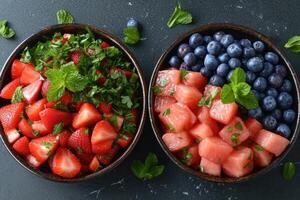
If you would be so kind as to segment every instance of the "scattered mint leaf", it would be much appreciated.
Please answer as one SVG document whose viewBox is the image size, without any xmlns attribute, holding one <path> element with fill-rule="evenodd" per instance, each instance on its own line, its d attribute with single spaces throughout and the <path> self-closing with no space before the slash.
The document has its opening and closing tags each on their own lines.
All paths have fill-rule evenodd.
<svg viewBox="0 0 300 200">
<path fill-rule="evenodd" d="M 238 140 L 239 134 L 235 133 L 231 135 L 231 140 L 234 145 L 237 145 L 238 144 Z"/>
<path fill-rule="evenodd" d="M 180 80 L 185 80 L 185 79 L 189 72 L 188 70 L 180 70 Z"/>
<path fill-rule="evenodd" d="M 32 134 L 35 136 L 38 136 L 40 133 L 40 131 L 38 130 L 34 130 Z"/>
<path fill-rule="evenodd" d="M 53 144 L 53 142 L 43 141 L 41 141 L 41 145 L 45 146 L 47 149 L 51 149 L 51 148 Z"/>
<path fill-rule="evenodd" d="M 228 126 L 230 127 L 227 127 L 227 131 L 231 133 L 233 131 L 233 127 L 232 126 Z"/>
<path fill-rule="evenodd" d="M 168 124 L 166 125 L 168 130 L 172 132 L 176 131 L 175 130 L 174 126 L 172 124 Z"/>
<path fill-rule="evenodd" d="M 32 59 L 32 57 L 28 48 L 29 47 L 26 47 L 21 54 L 20 62 L 21 61 L 24 63 L 30 63 Z"/>
<path fill-rule="evenodd" d="M 0 20 L 0 36 L 2 36 L 2 37 L 7 39 L 11 38 L 15 35 L 15 31 L 11 28 L 8 25 L 8 24 L 7 20 Z"/>
<path fill-rule="evenodd" d="M 72 15 L 67 11 L 63 9 L 62 9 L 58 11 L 57 11 L 56 15 L 58 24 L 60 24 L 73 23 L 74 21 L 74 19 Z"/>
<path fill-rule="evenodd" d="M 166 109 L 162 114 L 162 116 L 165 116 L 170 114 L 171 112 L 170 108 Z"/>
<path fill-rule="evenodd" d="M 57 124 L 56 124 L 53 129 L 53 131 L 51 135 L 55 135 L 59 134 L 62 130 L 64 126 L 64 124 L 65 123 L 61 122 Z"/>
<path fill-rule="evenodd" d="M 161 88 L 158 86 L 154 86 L 153 89 L 154 94 L 157 96 L 161 94 Z"/>
<path fill-rule="evenodd" d="M 192 17 L 191 13 L 188 12 L 182 9 L 180 3 L 178 3 L 175 8 L 167 23 L 167 25 L 169 28 L 173 28 L 175 26 L 179 24 L 188 24 L 192 23 Z"/>
<path fill-rule="evenodd" d="M 140 40 L 140 35 L 139 31 L 137 27 L 127 27 L 123 29 L 124 38 L 123 39 L 126 44 L 128 44 L 132 45 L 138 43 Z"/>
<path fill-rule="evenodd" d="M 243 130 L 243 126 L 242 126 L 241 122 L 238 121 L 234 126 L 235 128 L 241 131 Z"/>
<path fill-rule="evenodd" d="M 121 96 L 121 101 L 122 103 L 127 105 L 128 108 L 132 108 L 133 104 L 129 96 Z"/>
<path fill-rule="evenodd" d="M 294 36 L 290 38 L 284 46 L 286 48 L 290 50 L 295 53 L 299 53 L 300 51 L 300 36 L 298 35 L 296 36 Z"/>
<path fill-rule="evenodd" d="M 294 163 L 292 162 L 286 162 L 283 167 L 283 174 L 282 174 L 284 179 L 287 180 L 291 180 L 295 175 L 296 171 L 296 167 Z"/>
<path fill-rule="evenodd" d="M 235 100 L 234 94 L 232 89 L 229 84 L 224 84 L 222 89 L 221 92 L 221 99 L 222 103 L 226 104 L 234 102 Z"/>
<path fill-rule="evenodd" d="M 159 165 L 158 162 L 157 156 L 153 153 L 149 153 L 144 163 L 142 161 L 138 160 L 134 160 L 131 165 L 131 169 L 133 173 L 137 178 L 145 180 L 149 180 L 154 178 L 162 174 L 165 168 L 165 166 L 163 165 Z"/>
<path fill-rule="evenodd" d="M 198 105 L 199 107 L 204 106 L 210 107 L 212 103 L 212 102 L 217 95 L 218 94 L 218 90 L 219 89 L 215 88 L 211 91 L 211 95 L 210 93 L 209 97 L 205 97 L 203 96 L 198 103 Z"/>
<path fill-rule="evenodd" d="M 257 151 L 264 151 L 263 147 L 257 144 L 256 143 L 255 148 Z"/>
<path fill-rule="evenodd" d="M 23 98 L 24 98 L 22 88 L 22 86 L 19 86 L 16 88 L 11 100 L 11 103 L 14 103 L 12 104 L 22 102 Z"/>
<path fill-rule="evenodd" d="M 69 73 L 66 77 L 65 82 L 66 88 L 73 92 L 79 92 L 83 90 L 84 90 L 89 81 L 87 78 L 88 77 L 83 76 L 77 72 L 73 73 Z"/>
</svg>

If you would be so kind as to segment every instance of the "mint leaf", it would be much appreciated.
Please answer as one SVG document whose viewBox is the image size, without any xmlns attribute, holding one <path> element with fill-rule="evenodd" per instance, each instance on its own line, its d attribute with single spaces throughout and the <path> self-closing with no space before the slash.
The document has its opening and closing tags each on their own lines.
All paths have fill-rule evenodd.
<svg viewBox="0 0 300 200">
<path fill-rule="evenodd" d="M 284 179 L 289 181 L 290 180 L 295 176 L 296 171 L 296 167 L 294 163 L 292 162 L 286 162 L 283 167 L 283 171 L 282 174 Z"/>
<path fill-rule="evenodd" d="M 139 31 L 137 27 L 125 27 L 127 28 L 123 29 L 124 39 L 123 39 L 126 44 L 128 44 L 132 45 L 138 43 L 140 39 L 140 35 Z"/>
<path fill-rule="evenodd" d="M 122 103 L 127 105 L 128 108 L 132 108 L 133 103 L 132 102 L 129 96 L 121 96 L 121 101 Z"/>
<path fill-rule="evenodd" d="M 218 93 L 218 89 L 216 88 L 215 88 L 211 91 L 211 95 L 210 93 L 209 97 L 205 97 L 203 96 L 198 103 L 198 105 L 199 107 L 204 106 L 210 107 L 212 103 L 212 102 Z"/>
<path fill-rule="evenodd" d="M 15 35 L 15 31 L 11 28 L 8 25 L 8 24 L 7 20 L 0 20 L 0 36 L 2 36 L 2 37 L 7 39 L 11 38 Z"/>
<path fill-rule="evenodd" d="M 188 75 L 189 71 L 185 70 L 180 70 L 180 80 L 185 80 L 186 76 Z"/>
<path fill-rule="evenodd" d="M 12 104 L 22 102 L 24 97 L 23 95 L 22 86 L 18 86 L 15 90 L 11 100 L 11 103 L 14 103 Z"/>
<path fill-rule="evenodd" d="M 60 133 L 62 130 L 64 126 L 64 123 L 63 122 L 59 122 L 61 123 L 56 124 L 53 129 L 53 131 L 51 135 L 55 135 L 54 136 Z"/>
<path fill-rule="evenodd" d="M 248 110 L 257 108 L 259 106 L 258 101 L 256 97 L 252 91 L 247 95 L 245 96 L 237 96 L 236 101 L 243 106 Z"/>
<path fill-rule="evenodd" d="M 284 46 L 284 47 L 288 49 L 293 47 L 296 46 L 300 45 L 300 35 L 296 35 L 298 36 L 294 36 L 290 38 Z"/>
<path fill-rule="evenodd" d="M 47 95 L 47 100 L 50 102 L 56 101 L 58 100 L 64 95 L 65 89 L 64 79 L 65 77 L 63 72 L 57 69 L 49 69 L 46 74 L 47 77 L 51 83 L 50 84 Z"/>
<path fill-rule="evenodd" d="M 162 116 L 165 116 L 170 114 L 171 112 L 170 108 L 166 109 L 162 114 Z"/>
<path fill-rule="evenodd" d="M 237 91 L 238 92 L 236 92 L 238 96 L 245 96 L 249 94 L 251 90 L 251 86 L 245 82 L 242 82 L 238 83 L 235 87 Z"/>
<path fill-rule="evenodd" d="M 169 28 L 173 28 L 175 26 L 179 24 L 188 24 L 192 22 L 192 17 L 191 13 L 188 12 L 182 9 L 180 3 L 178 3 L 175 8 L 167 23 L 167 25 Z"/>
<path fill-rule="evenodd" d="M 145 165 L 139 160 L 134 160 L 131 165 L 131 169 L 134 175 L 139 178 L 142 179 L 144 178 L 144 174 L 143 170 L 145 167 Z"/>
<path fill-rule="evenodd" d="M 78 73 L 71 73 L 67 75 L 65 82 L 66 88 L 73 92 L 77 92 L 81 91 L 85 88 L 89 81 L 86 77 L 81 75 L 77 72 Z"/>
<path fill-rule="evenodd" d="M 245 82 L 246 80 L 246 75 L 243 69 L 239 67 L 235 69 L 231 77 L 231 79 L 230 79 L 232 84 L 236 85 L 241 82 Z"/>
<path fill-rule="evenodd" d="M 73 23 L 74 21 L 74 19 L 72 15 L 67 11 L 63 9 L 62 9 L 58 11 L 57 11 L 56 15 L 58 24 Z"/>
<path fill-rule="evenodd" d="M 223 86 L 223 87 L 221 91 L 221 99 L 222 103 L 226 104 L 231 103 L 235 101 L 235 97 L 232 89 L 230 86 L 231 85 L 226 84 L 224 85 Z"/>
<path fill-rule="evenodd" d="M 161 88 L 158 86 L 154 86 L 153 88 L 153 92 L 156 96 L 161 94 Z"/>
<path fill-rule="evenodd" d="M 256 143 L 255 148 L 257 151 L 264 151 L 263 147 L 257 144 Z"/>
<path fill-rule="evenodd" d="M 24 63 L 30 63 L 32 59 L 32 57 L 28 48 L 29 47 L 26 47 L 21 54 L 20 62 L 21 61 Z"/>
</svg>

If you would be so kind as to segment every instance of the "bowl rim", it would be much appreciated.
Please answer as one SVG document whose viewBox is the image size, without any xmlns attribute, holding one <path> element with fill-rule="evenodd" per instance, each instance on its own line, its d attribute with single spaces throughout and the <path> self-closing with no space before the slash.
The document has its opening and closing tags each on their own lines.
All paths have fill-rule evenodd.
<svg viewBox="0 0 300 200">
<path fill-rule="evenodd" d="M 280 49 L 265 35 L 251 28 L 242 25 L 231 23 L 208 23 L 200 26 L 184 33 L 175 39 L 167 49 L 163 53 L 160 57 L 156 64 L 151 77 L 149 85 L 148 94 L 148 108 L 149 116 L 152 128 L 154 132 L 155 136 L 163 150 L 172 161 L 180 168 L 186 172 L 204 180 L 213 182 L 222 183 L 237 183 L 247 181 L 267 173 L 281 162 L 293 147 L 298 136 L 300 128 L 300 117 L 299 113 L 300 105 L 300 95 L 299 80 L 295 71 L 295 70 Z M 155 84 L 155 81 L 159 70 L 164 68 L 164 64 L 166 59 L 170 56 L 169 54 L 182 42 L 187 40 L 190 35 L 197 32 L 201 33 L 206 32 L 216 32 L 218 31 L 237 31 L 237 34 L 244 34 L 249 37 L 255 38 L 264 42 L 268 47 L 270 49 L 278 54 L 283 62 L 286 66 L 292 78 L 294 87 L 295 87 L 297 103 L 295 103 L 298 112 L 296 122 L 295 130 L 294 130 L 288 146 L 282 154 L 278 157 L 273 160 L 270 165 L 255 172 L 245 176 L 239 178 L 221 177 L 217 177 L 205 174 L 197 171 L 185 165 L 171 153 L 163 141 L 161 136 L 162 132 L 156 122 L 156 115 L 154 111 L 154 96 L 152 88 Z"/>
<path fill-rule="evenodd" d="M 65 33 L 69 30 L 75 33 L 77 32 L 81 32 L 88 27 L 98 37 L 108 41 L 120 49 L 136 69 L 138 74 L 141 86 L 142 106 L 140 109 L 140 116 L 139 114 L 140 121 L 134 138 L 130 145 L 124 150 L 125 151 L 109 165 L 102 169 L 96 172 L 83 176 L 70 179 L 64 178 L 48 173 L 43 172 L 33 167 L 26 163 L 25 159 L 24 159 L 16 153 L 14 151 L 11 144 L 7 140 L 4 131 L 1 125 L 0 131 L 1 139 L 6 149 L 15 160 L 23 167 L 33 174 L 51 181 L 62 182 L 79 182 L 89 180 L 96 177 L 106 174 L 121 164 L 129 155 L 133 150 L 141 136 L 145 122 L 146 117 L 147 99 L 146 97 L 147 93 L 147 88 L 143 70 L 139 62 L 132 51 L 116 36 L 109 32 L 93 25 L 82 23 L 73 23 L 71 24 L 60 24 L 50 25 L 42 28 L 37 32 L 32 34 L 24 39 L 21 43 L 17 45 L 12 52 L 8 57 L 5 62 L 0 72 L 0 88 L 4 87 L 5 78 L 4 75 L 6 71 L 11 69 L 11 64 L 14 59 L 19 56 L 23 49 L 28 45 L 33 44 L 41 40 L 41 37 L 58 32 Z"/>
</svg>

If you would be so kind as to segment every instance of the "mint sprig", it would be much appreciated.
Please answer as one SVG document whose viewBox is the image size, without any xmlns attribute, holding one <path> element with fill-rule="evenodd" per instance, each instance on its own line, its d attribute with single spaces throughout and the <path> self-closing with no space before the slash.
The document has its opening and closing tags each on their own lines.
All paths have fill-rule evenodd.
<svg viewBox="0 0 300 200">
<path fill-rule="evenodd" d="M 175 8 L 167 23 L 167 25 L 169 28 L 173 28 L 175 26 L 179 24 L 190 24 L 192 21 L 192 16 L 189 12 L 182 9 L 180 3 L 178 3 Z"/>
<path fill-rule="evenodd" d="M 126 44 L 128 44 L 132 45 L 138 43 L 140 39 L 140 33 L 137 27 L 127 27 L 123 29 L 124 39 L 123 39 Z"/>
<path fill-rule="evenodd" d="M 299 53 L 300 51 L 300 36 L 298 35 L 291 37 L 284 46 L 286 48 L 295 53 Z"/>
<path fill-rule="evenodd" d="M 250 85 L 246 83 L 246 75 L 243 69 L 241 68 L 236 68 L 233 73 L 230 80 L 232 81 L 228 84 L 225 84 L 222 89 L 221 94 L 221 99 L 222 103 L 226 104 L 234 102 L 236 102 L 243 106 L 247 109 L 254 109 L 258 107 L 258 101 L 256 97 L 252 91 L 251 92 L 251 87 Z"/>
</svg>

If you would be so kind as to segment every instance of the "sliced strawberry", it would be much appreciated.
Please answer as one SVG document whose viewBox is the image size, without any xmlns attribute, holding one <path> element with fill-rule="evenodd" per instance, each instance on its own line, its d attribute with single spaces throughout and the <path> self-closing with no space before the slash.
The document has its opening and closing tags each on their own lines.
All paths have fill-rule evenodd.
<svg viewBox="0 0 300 200">
<path fill-rule="evenodd" d="M 56 102 L 47 102 L 45 106 L 47 108 L 53 108 L 56 104 Z"/>
<path fill-rule="evenodd" d="M 80 52 L 78 51 L 75 51 L 71 52 L 70 56 L 72 60 L 74 63 L 74 64 L 78 64 L 80 59 Z"/>
<path fill-rule="evenodd" d="M 111 124 L 107 121 L 105 120 L 103 120 L 99 122 L 95 125 L 91 138 L 91 141 L 92 145 L 97 144 L 101 142 L 109 140 L 113 140 L 116 139 L 117 135 L 116 131 L 115 130 Z"/>
<path fill-rule="evenodd" d="M 100 75 L 101 73 L 102 76 L 98 79 L 98 83 L 101 85 L 103 85 L 107 79 L 108 78 L 104 77 L 102 71 L 100 70 L 96 70 L 96 74 Z"/>
<path fill-rule="evenodd" d="M 20 134 L 16 129 L 11 129 L 9 130 L 4 130 L 6 136 L 8 141 L 12 144 L 13 143 L 18 139 L 19 139 L 21 135 Z"/>
<path fill-rule="evenodd" d="M 24 156 L 26 156 L 30 154 L 29 147 L 29 139 L 25 136 L 23 136 L 14 143 L 13 148 L 16 152 Z"/>
<path fill-rule="evenodd" d="M 77 157 L 83 165 L 89 165 L 93 158 L 94 158 L 94 154 L 90 154 L 82 152 L 77 152 L 76 157 L 77 155 Z"/>
<path fill-rule="evenodd" d="M 39 113 L 41 120 L 47 129 L 51 132 L 52 132 L 54 126 L 62 122 L 64 123 L 64 126 L 66 126 L 70 124 L 72 120 L 72 114 L 67 112 L 56 110 L 51 108 L 47 108 L 41 112 Z"/>
<path fill-rule="evenodd" d="M 67 178 L 72 178 L 79 174 L 79 173 L 81 170 L 81 164 L 77 157 L 70 151 L 66 148 L 61 147 L 61 148 L 58 149 L 53 159 L 52 169 L 53 173 L 62 177 Z"/>
<path fill-rule="evenodd" d="M 17 103 L 15 104 L 10 104 L 0 108 L 0 120 L 4 130 L 8 130 L 12 129 L 17 128 L 18 124 L 21 119 L 21 115 L 24 110 L 24 103 Z"/>
<path fill-rule="evenodd" d="M 69 137 L 68 142 L 68 146 L 77 151 L 77 152 L 92 153 L 91 149 L 91 145 L 90 138 L 88 133 L 88 129 L 84 128 L 81 128 L 77 130 Z"/>
<path fill-rule="evenodd" d="M 69 105 L 71 102 L 72 104 L 73 98 L 72 94 L 68 91 L 65 91 L 64 95 L 58 100 L 60 102 L 65 105 Z"/>
<path fill-rule="evenodd" d="M 32 133 L 34 132 L 28 121 L 25 119 L 21 119 L 21 120 L 18 125 L 18 127 L 20 131 L 23 135 L 28 137 L 31 138 L 35 138 L 36 136 Z"/>
<path fill-rule="evenodd" d="M 16 89 L 20 84 L 20 82 L 18 78 L 16 79 L 15 79 L 6 85 L 4 87 L 1 91 L 0 96 L 2 98 L 7 99 L 11 99 Z"/>
<path fill-rule="evenodd" d="M 66 147 L 68 144 L 69 136 L 70 138 L 71 134 L 69 131 L 66 130 L 62 131 L 59 135 L 59 142 L 61 147 Z"/>
<path fill-rule="evenodd" d="M 120 130 L 122 126 L 124 121 L 124 117 L 113 114 L 106 114 L 105 117 L 105 119 L 109 121 L 118 132 Z"/>
<path fill-rule="evenodd" d="M 89 103 L 84 103 L 81 107 L 78 113 L 74 118 L 72 125 L 76 129 L 83 127 L 86 127 L 94 124 L 102 119 L 102 118 L 95 106 Z"/>
<path fill-rule="evenodd" d="M 51 82 L 50 83 L 49 79 L 47 79 L 43 82 L 42 89 L 42 95 L 45 97 L 47 97 L 48 90 L 50 86 Z"/>
<path fill-rule="evenodd" d="M 43 109 L 44 111 L 45 106 L 47 102 L 47 100 L 43 98 L 43 99 L 40 100 L 31 105 L 28 106 L 26 110 L 26 113 L 29 119 L 33 121 L 37 121 L 41 119 L 40 118 L 39 114 Z"/>
<path fill-rule="evenodd" d="M 20 77 L 24 69 L 25 68 L 29 68 L 34 69 L 34 65 L 30 63 L 24 63 L 17 59 L 15 59 L 12 64 L 11 73 L 12 79 L 15 79 Z"/>
<path fill-rule="evenodd" d="M 120 150 L 120 146 L 116 145 L 117 146 L 113 146 L 112 149 L 111 149 L 105 153 L 99 154 L 98 153 L 97 157 L 100 163 L 104 164 L 105 165 L 109 165 L 115 156 L 119 151 Z"/>
<path fill-rule="evenodd" d="M 108 43 L 104 41 L 102 43 L 101 41 L 100 47 L 103 49 L 110 47 L 109 43 Z"/>
<path fill-rule="evenodd" d="M 139 113 L 138 109 L 133 109 L 132 108 L 131 113 L 133 117 L 131 120 L 131 122 L 134 122 L 136 124 L 138 120 Z"/>
<path fill-rule="evenodd" d="M 94 157 L 90 163 L 89 166 L 89 170 L 91 170 L 93 172 L 97 171 L 100 167 L 100 164 L 96 156 L 94 156 Z"/>
<path fill-rule="evenodd" d="M 117 145 L 118 143 L 121 147 L 125 148 L 130 144 L 133 138 L 133 134 L 129 133 L 121 135 L 119 135 L 119 138 L 117 140 Z"/>
<path fill-rule="evenodd" d="M 27 154 L 26 160 L 30 165 L 36 168 L 37 168 L 44 163 L 39 161 L 32 155 L 30 153 L 28 156 Z"/>
<path fill-rule="evenodd" d="M 101 102 L 99 105 L 98 109 L 103 113 L 108 114 L 112 113 L 112 105 L 107 103 L 108 102 Z"/>
<path fill-rule="evenodd" d="M 43 136 L 48 134 L 52 132 L 47 129 L 42 121 L 34 121 L 32 125 L 32 129 L 38 133 Z"/>
<path fill-rule="evenodd" d="M 99 142 L 95 144 L 92 144 L 92 152 L 96 154 L 102 154 L 108 152 L 112 147 L 114 140 L 104 140 L 106 141 Z"/>
<path fill-rule="evenodd" d="M 39 138 L 32 139 L 29 144 L 29 148 L 30 152 L 38 161 L 43 162 L 47 160 L 52 153 L 54 153 L 58 146 L 58 137 L 56 136 L 47 135 Z"/>
<path fill-rule="evenodd" d="M 66 33 L 62 35 L 64 36 L 63 37 L 62 42 L 63 44 L 67 43 L 71 36 L 71 34 Z"/>
<path fill-rule="evenodd" d="M 23 88 L 23 94 L 24 98 L 27 102 L 31 104 L 31 103 L 35 102 L 39 95 L 42 87 L 43 81 L 41 80 L 37 80 L 35 81 Z"/>
<path fill-rule="evenodd" d="M 20 80 L 20 84 L 25 85 L 27 85 L 34 82 L 35 81 L 41 79 L 41 74 L 38 72 L 33 69 L 35 68 L 25 67 L 21 75 Z"/>
</svg>

